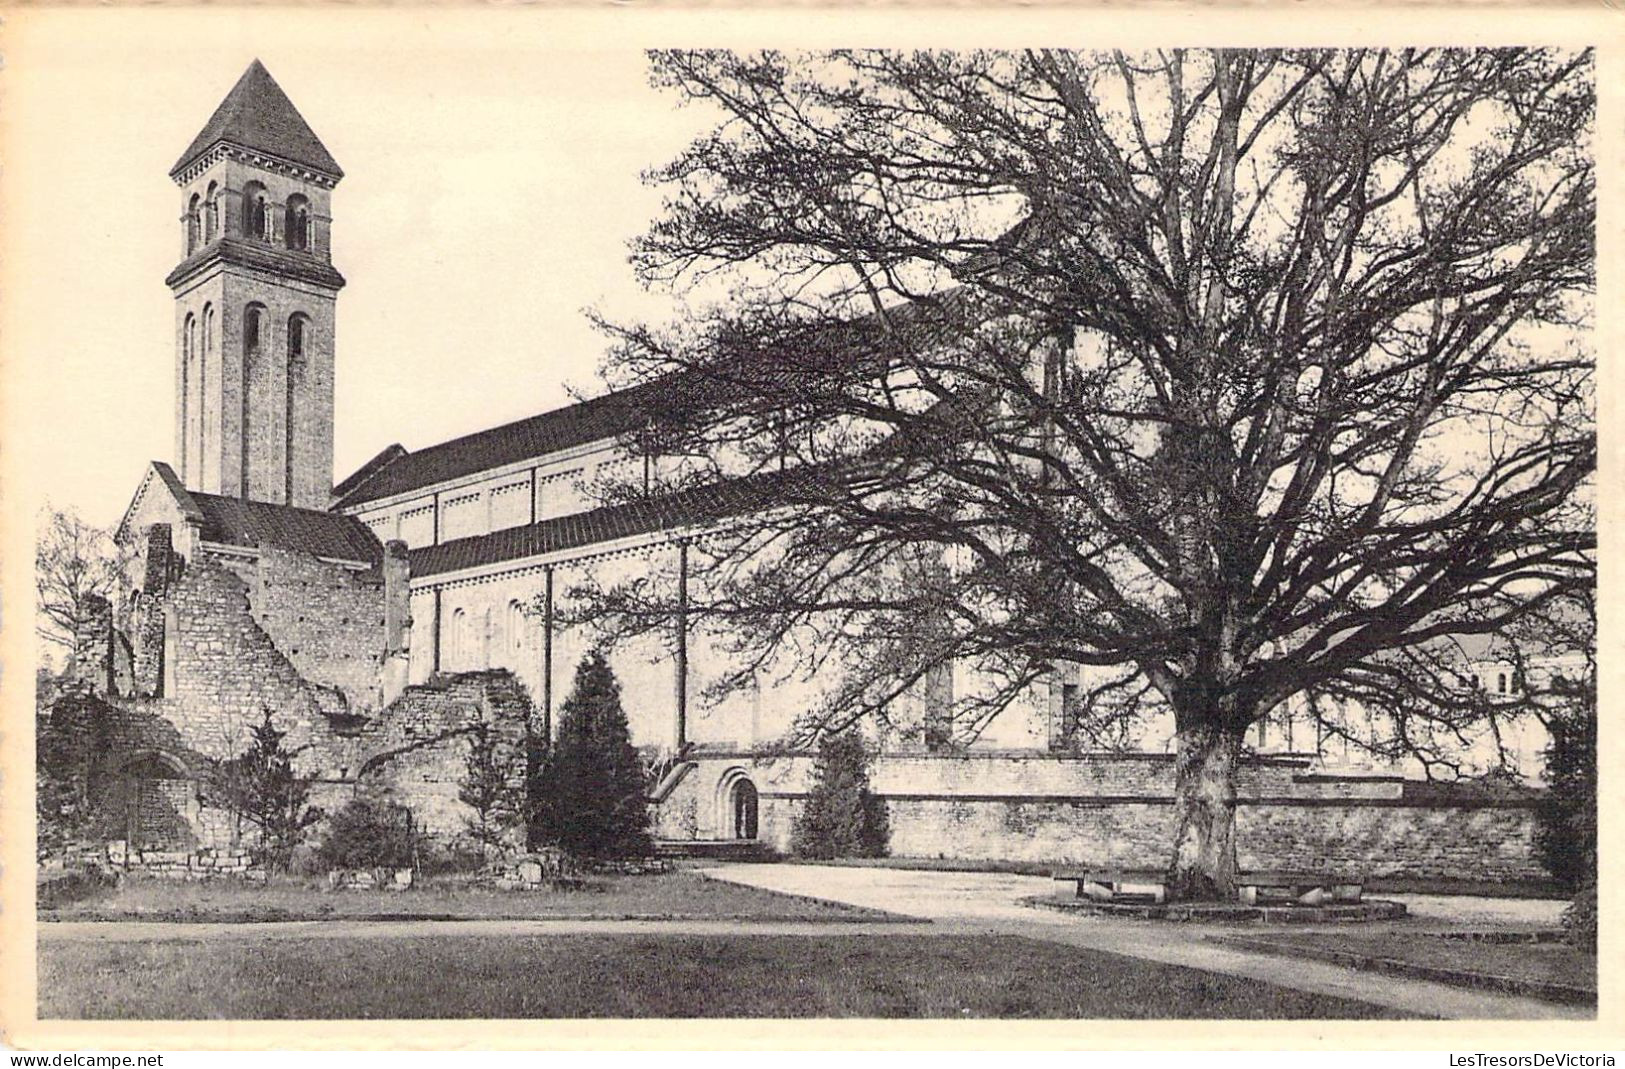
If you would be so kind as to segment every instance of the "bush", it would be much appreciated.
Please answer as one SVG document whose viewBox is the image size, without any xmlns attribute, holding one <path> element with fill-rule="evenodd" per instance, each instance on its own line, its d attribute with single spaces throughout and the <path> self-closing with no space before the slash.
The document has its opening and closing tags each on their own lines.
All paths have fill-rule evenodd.
<svg viewBox="0 0 1625 1069">
<path fill-rule="evenodd" d="M 885 855 L 888 832 L 884 803 L 871 792 L 867 770 L 869 756 L 862 740 L 853 730 L 823 735 L 814 768 L 814 782 L 806 802 L 794 824 L 791 850 L 799 856 L 820 859 L 843 857 L 877 857 Z"/>
<path fill-rule="evenodd" d="M 631 743 L 618 682 L 601 652 L 593 651 L 578 666 L 572 691 L 562 706 L 557 739 L 539 773 L 535 824 L 531 842 L 555 844 L 574 855 L 589 857 L 638 857 L 653 851 L 648 831 L 647 789 L 641 759 Z"/>
<path fill-rule="evenodd" d="M 98 811 L 96 791 L 107 749 L 104 708 L 91 695 L 74 692 L 36 709 L 36 825 L 39 856 L 43 857 L 74 840 L 96 834 L 104 814 Z"/>
<path fill-rule="evenodd" d="M 1594 879 L 1580 890 L 1563 913 L 1562 922 L 1568 943 L 1583 949 L 1593 951 L 1597 950 L 1598 932 L 1598 918 L 1597 885 Z"/>
<path fill-rule="evenodd" d="M 358 798 L 348 803 L 331 817 L 316 852 L 317 859 L 328 869 L 398 869 L 416 866 L 421 837 L 409 808 L 394 803 Z"/>
<path fill-rule="evenodd" d="M 1593 774 L 1573 818 L 1574 834 L 1582 845 L 1582 870 L 1580 882 L 1573 899 L 1563 915 L 1563 925 L 1569 943 L 1594 952 L 1597 947 L 1598 926 L 1597 815 L 1597 785 L 1593 767 Z"/>
<path fill-rule="evenodd" d="M 1562 888 L 1573 891 L 1583 887 L 1594 875 L 1596 823 L 1595 802 L 1596 761 L 1596 720 L 1583 702 L 1550 721 L 1551 743 L 1546 753 L 1546 775 L 1549 787 L 1538 809 L 1537 843 L 1545 866 Z"/>
<path fill-rule="evenodd" d="M 1538 812 L 1537 843 L 1547 868 L 1560 884 L 1574 893 L 1571 903 L 1562 919 L 1569 943 L 1595 951 L 1597 936 L 1597 716 L 1595 675 L 1578 680 L 1557 679 L 1551 692 L 1563 701 L 1549 723 L 1552 741 L 1546 753 L 1548 789 Z"/>
</svg>

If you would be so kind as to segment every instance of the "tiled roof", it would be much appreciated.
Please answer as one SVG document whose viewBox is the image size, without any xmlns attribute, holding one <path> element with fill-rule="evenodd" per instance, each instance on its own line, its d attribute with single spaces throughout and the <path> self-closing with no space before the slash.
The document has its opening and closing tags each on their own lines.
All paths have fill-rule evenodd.
<svg viewBox="0 0 1625 1069">
<path fill-rule="evenodd" d="M 344 176 L 341 168 L 264 66 L 257 59 L 252 62 L 172 169 L 171 175 L 176 175 L 197 157 L 218 143 L 224 142 L 265 152 L 337 178 Z"/>
<path fill-rule="evenodd" d="M 367 465 L 377 467 L 371 476 L 364 475 L 365 467 L 339 484 L 342 495 L 338 507 L 349 507 L 602 439 L 616 437 L 646 425 L 652 411 L 665 403 L 662 381 L 643 384 L 435 445 L 415 452 L 404 452 L 378 466 L 382 454 Z"/>
<path fill-rule="evenodd" d="M 408 453 L 399 443 L 390 445 L 367 461 L 347 478 L 332 488 L 333 498 L 342 498 L 379 471 L 384 467 Z"/>
<path fill-rule="evenodd" d="M 775 472 L 716 483 L 661 497 L 604 507 L 482 535 L 410 550 L 411 576 L 418 578 L 522 559 L 667 529 L 699 525 L 769 506 L 792 480 L 808 477 L 806 472 L 779 473 Z"/>
<path fill-rule="evenodd" d="M 382 546 L 370 530 L 356 518 L 339 514 L 189 491 L 189 496 L 203 514 L 202 537 L 207 541 L 252 548 L 266 545 L 308 553 L 323 558 L 373 564 L 382 560 Z"/>
<path fill-rule="evenodd" d="M 894 310 L 886 324 L 868 315 L 841 324 L 811 323 L 788 335 L 779 354 L 769 357 L 767 365 L 736 376 L 725 369 L 753 357 L 749 349 L 732 354 L 723 346 L 722 370 L 714 373 L 691 366 L 592 399 L 395 457 L 382 463 L 383 453 L 341 483 L 336 507 L 348 508 L 598 440 L 621 436 L 693 409 L 762 400 L 770 404 L 796 394 L 805 378 L 827 376 L 840 367 L 852 368 L 881 350 L 880 336 L 892 337 L 923 317 L 917 306 Z M 939 302 L 956 300 L 957 289 L 941 296 Z"/>
</svg>

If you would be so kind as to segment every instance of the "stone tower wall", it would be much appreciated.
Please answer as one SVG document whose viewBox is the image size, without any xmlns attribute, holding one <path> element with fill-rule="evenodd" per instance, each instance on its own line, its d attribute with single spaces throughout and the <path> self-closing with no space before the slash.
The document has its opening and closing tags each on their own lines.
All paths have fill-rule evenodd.
<svg viewBox="0 0 1625 1069">
<path fill-rule="evenodd" d="M 333 460 L 334 337 L 335 303 L 333 292 L 311 284 L 223 264 L 178 292 L 176 303 L 177 361 L 177 454 L 183 462 L 182 479 L 188 489 L 316 509 L 327 508 Z M 214 308 L 214 329 L 203 369 L 202 448 L 198 450 L 196 387 L 183 367 L 187 316 L 202 324 L 208 306 Z M 263 308 L 257 349 L 245 352 L 244 326 L 251 304 Z M 291 360 L 289 348 L 290 321 L 297 315 L 306 318 L 303 359 Z M 288 457 L 292 448 L 292 499 L 288 495 Z M 292 388 L 292 434 L 288 425 L 290 384 Z"/>
</svg>

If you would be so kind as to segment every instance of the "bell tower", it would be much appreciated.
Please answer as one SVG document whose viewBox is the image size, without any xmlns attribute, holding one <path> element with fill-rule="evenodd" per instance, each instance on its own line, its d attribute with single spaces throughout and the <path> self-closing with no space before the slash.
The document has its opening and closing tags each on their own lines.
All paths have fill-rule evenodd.
<svg viewBox="0 0 1625 1069">
<path fill-rule="evenodd" d="M 263 65 L 255 59 L 169 173 L 181 191 L 182 260 L 166 279 L 176 302 L 176 465 L 187 489 L 251 500 L 326 510 L 332 485 L 335 302 L 345 280 L 332 266 L 330 196 L 343 171 Z"/>
</svg>

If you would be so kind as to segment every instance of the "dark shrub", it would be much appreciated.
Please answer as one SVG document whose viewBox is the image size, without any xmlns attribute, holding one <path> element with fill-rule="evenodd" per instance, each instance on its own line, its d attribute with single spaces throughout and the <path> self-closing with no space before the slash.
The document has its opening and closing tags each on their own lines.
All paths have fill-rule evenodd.
<svg viewBox="0 0 1625 1069">
<path fill-rule="evenodd" d="M 100 776 L 107 752 L 105 706 L 89 694 L 76 691 L 59 696 L 50 704 L 43 703 L 36 709 L 36 820 L 38 853 L 41 858 L 74 840 L 99 831 L 95 784 Z"/>
<path fill-rule="evenodd" d="M 653 847 L 648 832 L 647 788 L 641 759 L 631 743 L 617 679 L 601 652 L 593 651 L 577 667 L 573 690 L 562 706 L 557 738 L 539 775 L 533 842 L 555 844 L 574 855 L 589 857 L 632 857 L 648 855 Z"/>
<path fill-rule="evenodd" d="M 1562 920 L 1569 944 L 1591 951 L 1597 950 L 1598 932 L 1598 917 L 1597 884 L 1594 880 L 1579 890 L 1564 913 Z"/>
<path fill-rule="evenodd" d="M 1597 785 L 1593 765 L 1593 775 L 1586 787 L 1586 793 L 1572 819 L 1575 837 L 1581 844 L 1583 863 L 1580 881 L 1572 901 L 1562 917 L 1569 943 L 1595 952 L 1597 947 L 1598 929 L 1597 812 Z"/>
<path fill-rule="evenodd" d="M 1550 719 L 1551 743 L 1546 753 L 1547 792 L 1540 805 L 1537 841 L 1545 867 L 1564 889 L 1575 890 L 1585 885 L 1594 864 L 1595 829 L 1596 720 L 1578 707 Z"/>
<path fill-rule="evenodd" d="M 320 863 L 328 869 L 398 869 L 416 866 L 421 835 L 409 809 L 394 803 L 358 798 L 348 803 L 330 818 L 316 853 Z"/>
<path fill-rule="evenodd" d="M 876 857 L 885 855 L 888 832 L 886 813 L 882 801 L 871 792 L 867 769 L 869 755 L 859 734 L 850 730 L 821 737 L 811 792 L 796 819 L 792 836 L 792 851 L 801 857 L 826 859 L 840 857 Z"/>
<path fill-rule="evenodd" d="M 418 868 L 424 876 L 445 876 L 469 874 L 481 871 L 487 864 L 486 851 L 480 843 L 471 839 L 459 838 L 448 841 L 430 840 L 420 844 Z"/>
</svg>

